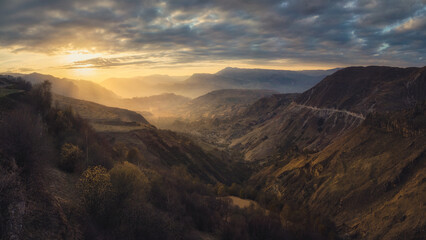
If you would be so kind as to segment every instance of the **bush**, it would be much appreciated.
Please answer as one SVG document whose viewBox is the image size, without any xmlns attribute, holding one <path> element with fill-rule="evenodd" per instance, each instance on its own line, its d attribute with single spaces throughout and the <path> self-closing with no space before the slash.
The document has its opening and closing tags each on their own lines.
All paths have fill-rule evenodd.
<svg viewBox="0 0 426 240">
<path fill-rule="evenodd" d="M 69 172 L 73 172 L 77 169 L 81 169 L 81 168 L 83 164 L 84 155 L 82 150 L 77 146 L 69 143 L 65 143 L 61 148 L 59 163 L 59 167 L 63 170 Z"/>
<path fill-rule="evenodd" d="M 109 206 L 112 193 L 112 186 L 111 182 L 110 175 L 104 167 L 100 166 L 95 166 L 89 168 L 83 172 L 78 184 L 78 188 L 81 194 L 81 199 L 83 207 L 85 208 L 87 212 L 99 220 L 101 220 L 103 216 L 105 216 Z"/>
<path fill-rule="evenodd" d="M 127 161 L 128 161 L 136 165 L 140 166 L 144 159 L 141 153 L 140 153 L 138 149 L 133 147 L 132 149 L 131 147 L 127 153 Z"/>
<path fill-rule="evenodd" d="M 111 181 L 113 189 L 114 195 L 118 200 L 123 201 L 131 197 L 139 199 L 141 198 L 145 198 L 145 195 L 149 188 L 148 178 L 144 175 L 138 167 L 128 162 L 125 162 L 121 164 L 116 164 L 110 171 Z"/>
</svg>

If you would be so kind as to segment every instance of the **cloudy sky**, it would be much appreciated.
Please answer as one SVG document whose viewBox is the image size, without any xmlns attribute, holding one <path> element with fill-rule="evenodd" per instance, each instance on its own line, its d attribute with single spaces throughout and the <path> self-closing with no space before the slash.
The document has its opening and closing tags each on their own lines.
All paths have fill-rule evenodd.
<svg viewBox="0 0 426 240">
<path fill-rule="evenodd" d="M 110 77 L 117 77 L 156 74 L 189 75 L 195 72 L 215 72 L 227 66 L 254 68 L 289 69 L 321 69 L 357 65 L 424 66 L 426 62 L 426 0 L 258 0 L 64 0 L 0 0 L 0 72 L 39 72 L 64 77 L 100 80 Z"/>
</svg>

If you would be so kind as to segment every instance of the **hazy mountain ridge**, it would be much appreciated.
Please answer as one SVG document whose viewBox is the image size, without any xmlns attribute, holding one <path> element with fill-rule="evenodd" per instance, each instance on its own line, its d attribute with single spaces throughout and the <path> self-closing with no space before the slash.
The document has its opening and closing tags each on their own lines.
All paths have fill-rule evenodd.
<svg viewBox="0 0 426 240">
<path fill-rule="evenodd" d="M 113 78 L 103 81 L 101 85 L 89 81 L 60 78 L 36 73 L 28 74 L 10 74 L 21 77 L 33 83 L 38 83 L 48 79 L 53 85 L 52 91 L 57 94 L 74 98 L 96 102 L 105 105 L 129 109 L 157 117 L 161 116 L 171 117 L 198 118 L 203 115 L 216 116 L 225 111 L 232 111 L 232 115 L 243 111 L 242 105 L 251 104 L 253 99 L 257 99 L 268 95 L 259 95 L 257 89 L 273 89 L 273 91 L 290 92 L 299 92 L 312 86 L 324 76 L 336 70 L 296 71 L 253 69 L 226 68 L 215 74 L 195 74 L 186 80 L 182 77 L 172 77 L 165 75 L 157 75 L 127 79 L 123 78 Z M 207 103 L 203 108 L 201 103 L 195 102 L 200 100 L 189 101 L 190 99 L 181 95 L 198 96 L 223 89 L 234 89 L 253 90 L 253 98 L 244 96 L 242 92 L 235 91 L 241 104 L 233 106 L 231 102 L 225 103 L 226 107 L 221 108 Z M 128 97 L 124 89 L 138 93 L 149 93 L 148 97 L 123 98 L 115 94 L 115 92 Z M 215 107 L 214 112 L 209 113 L 209 107 Z M 109 87 L 112 91 L 108 90 L 102 86 Z M 246 104 L 240 101 L 247 101 Z"/>
<path fill-rule="evenodd" d="M 49 75 L 45 75 L 36 73 L 28 74 L 17 74 L 11 73 L 8 75 L 13 76 L 20 77 L 34 84 L 40 83 L 46 80 L 52 83 L 52 92 L 59 95 L 77 99 L 85 100 L 109 106 L 129 109 L 141 112 L 147 112 L 157 114 L 161 112 L 169 113 L 171 109 L 175 109 L 185 104 L 185 103 L 191 99 L 171 93 L 167 93 L 147 97 L 137 98 L 123 98 L 117 95 L 113 92 L 96 83 L 90 81 L 59 78 Z M 164 81 L 168 81 L 166 78 Z"/>
<path fill-rule="evenodd" d="M 189 97 L 198 97 L 212 91 L 222 89 L 268 89 L 284 93 L 295 92 L 301 92 L 313 86 L 323 78 L 328 75 L 336 71 L 338 69 L 325 70 L 303 71 L 273 70 L 259 69 L 226 68 L 214 74 L 197 73 L 184 80 L 181 78 L 170 77 L 170 81 L 157 81 L 154 77 L 152 82 L 146 82 L 151 76 L 138 78 L 124 79 L 110 79 L 100 84 L 112 90 L 119 89 L 123 96 L 129 96 L 130 93 L 135 94 L 139 91 L 141 95 L 132 95 L 136 97 L 146 95 L 146 91 L 151 91 L 149 95 L 155 95 L 167 92 L 173 92 L 177 94 Z"/>
<path fill-rule="evenodd" d="M 46 80 L 50 81 L 52 84 L 52 91 L 57 94 L 70 97 L 111 105 L 110 103 L 115 100 L 121 98 L 113 92 L 93 82 L 84 80 L 78 80 L 62 78 L 58 78 L 50 75 L 46 75 L 37 73 L 25 74 L 12 73 L 8 73 L 8 74 L 16 77 L 20 77 L 34 84 L 40 83 Z"/>
<path fill-rule="evenodd" d="M 176 83 L 188 78 L 185 76 L 179 76 L 157 75 L 146 76 L 129 78 L 113 78 L 107 79 L 101 82 L 100 85 L 109 89 L 115 92 L 121 96 L 129 98 L 138 97 L 144 97 L 163 94 L 169 92 L 174 92 L 168 89 L 168 85 Z"/>
</svg>

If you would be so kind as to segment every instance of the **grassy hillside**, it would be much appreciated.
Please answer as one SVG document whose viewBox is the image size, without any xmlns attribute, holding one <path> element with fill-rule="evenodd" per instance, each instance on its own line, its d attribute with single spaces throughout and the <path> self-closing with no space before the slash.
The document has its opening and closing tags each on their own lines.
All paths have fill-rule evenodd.
<svg viewBox="0 0 426 240">
<path fill-rule="evenodd" d="M 153 126 L 148 123 L 144 117 L 139 114 L 129 110 L 117 108 L 109 107 L 95 103 L 91 102 L 62 96 L 58 95 L 53 95 L 53 100 L 57 107 L 61 109 L 66 109 L 70 108 L 78 114 L 83 118 L 88 120 L 93 126 L 96 130 L 101 132 L 108 131 L 125 131 L 148 128 L 153 128 Z"/>
</svg>

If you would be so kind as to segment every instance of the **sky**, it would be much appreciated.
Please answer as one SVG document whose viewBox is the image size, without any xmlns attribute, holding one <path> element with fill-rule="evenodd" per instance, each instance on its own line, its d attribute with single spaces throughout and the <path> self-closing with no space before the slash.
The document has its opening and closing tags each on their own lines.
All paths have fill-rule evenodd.
<svg viewBox="0 0 426 240">
<path fill-rule="evenodd" d="M 187 75 L 198 72 L 212 73 L 228 66 L 235 67 L 297 70 L 306 69 L 325 69 L 357 65 L 426 66 L 426 0 L 244 0 L 62 0 L 0 0 L 0 72 L 41 73 L 64 77 L 99 81 L 111 77 L 130 77 L 154 74 Z"/>
</svg>

